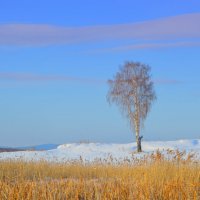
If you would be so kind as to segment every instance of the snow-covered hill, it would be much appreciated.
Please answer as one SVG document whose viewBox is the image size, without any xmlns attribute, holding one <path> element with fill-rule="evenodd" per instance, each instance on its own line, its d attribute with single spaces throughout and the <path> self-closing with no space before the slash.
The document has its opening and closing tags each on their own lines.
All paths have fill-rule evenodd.
<svg viewBox="0 0 200 200">
<path fill-rule="evenodd" d="M 81 159 L 89 161 L 93 161 L 96 159 L 103 159 L 107 158 L 111 156 L 119 160 L 123 160 L 125 158 L 130 158 L 136 150 L 136 143 L 121 144 L 95 143 L 72 143 L 70 144 L 66 144 L 60 145 L 56 148 L 51 150 L 41 151 L 28 151 L 8 152 L 0 153 L 0 160 L 9 159 L 20 159 L 37 161 L 38 160 L 45 160 L 53 162 L 65 162 L 65 161 Z M 151 152 L 158 150 L 166 150 L 168 149 L 184 151 L 188 152 L 192 151 L 197 153 L 198 158 L 200 159 L 200 139 L 193 140 L 188 140 L 166 141 L 146 141 L 142 142 L 142 147 L 144 152 L 139 154 L 136 153 L 133 155 L 139 157 Z"/>
</svg>

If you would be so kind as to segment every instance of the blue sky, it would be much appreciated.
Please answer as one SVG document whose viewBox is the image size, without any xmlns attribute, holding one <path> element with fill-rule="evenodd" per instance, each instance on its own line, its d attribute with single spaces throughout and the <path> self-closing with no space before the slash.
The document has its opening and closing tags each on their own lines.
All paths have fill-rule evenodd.
<svg viewBox="0 0 200 200">
<path fill-rule="evenodd" d="M 123 63 L 128 60 L 142 62 L 151 66 L 153 78 L 157 95 L 157 100 L 153 106 L 142 131 L 145 140 L 169 140 L 187 138 L 199 138 L 200 132 L 199 120 L 200 116 L 200 58 L 200 4 L 198 0 L 140 1 L 94 1 L 90 0 L 82 1 L 40 1 L 36 0 L 22 1 L 9 0 L 0 3 L 0 92 L 1 96 L 0 107 L 0 131 L 1 137 L 0 146 L 21 146 L 48 143 L 61 143 L 85 141 L 98 142 L 131 142 L 135 140 L 135 135 L 131 132 L 128 122 L 121 114 L 115 105 L 109 106 L 106 100 L 108 88 L 106 81 L 112 77 Z"/>
</svg>

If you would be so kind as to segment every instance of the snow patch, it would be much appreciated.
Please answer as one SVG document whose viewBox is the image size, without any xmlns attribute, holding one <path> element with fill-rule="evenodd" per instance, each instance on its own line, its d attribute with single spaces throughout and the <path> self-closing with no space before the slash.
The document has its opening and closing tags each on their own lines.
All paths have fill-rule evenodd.
<svg viewBox="0 0 200 200">
<path fill-rule="evenodd" d="M 142 146 L 144 153 L 140 154 L 135 153 L 136 151 L 136 143 L 121 144 L 95 143 L 72 143 L 60 145 L 54 149 L 43 151 L 26 151 L 10 152 L 6 152 L 0 153 L 0 160 L 11 159 L 22 159 L 28 161 L 33 161 L 44 160 L 52 162 L 64 162 L 72 160 L 77 160 L 81 159 L 89 161 L 93 161 L 97 159 L 105 159 L 109 157 L 114 158 L 118 160 L 128 159 L 132 157 L 133 153 L 134 153 L 134 156 L 139 157 L 142 155 L 150 153 L 159 149 L 164 151 L 169 149 L 174 150 L 179 149 L 177 150 L 189 152 L 192 151 L 197 153 L 199 160 L 200 158 L 200 139 L 195 139 L 191 140 L 187 140 L 167 141 L 143 141 Z"/>
</svg>

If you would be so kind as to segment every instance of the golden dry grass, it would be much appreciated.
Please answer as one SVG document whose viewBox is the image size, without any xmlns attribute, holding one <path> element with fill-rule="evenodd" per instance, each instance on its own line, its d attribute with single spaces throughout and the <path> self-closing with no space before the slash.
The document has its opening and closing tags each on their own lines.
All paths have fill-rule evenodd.
<svg viewBox="0 0 200 200">
<path fill-rule="evenodd" d="M 28 200 L 30 199 L 43 200 L 66 200 L 97 200 L 144 200 L 195 200 L 200 200 L 200 165 L 199 161 L 194 161 L 192 153 L 187 156 L 183 153 L 176 151 L 168 151 L 167 157 L 163 155 L 158 151 L 151 155 L 138 159 L 127 160 L 121 163 L 113 163 L 109 160 L 107 163 L 95 162 L 91 164 L 86 164 L 80 161 L 65 163 L 50 163 L 43 161 L 35 162 L 13 161 L 0 161 L 0 200 Z"/>
</svg>

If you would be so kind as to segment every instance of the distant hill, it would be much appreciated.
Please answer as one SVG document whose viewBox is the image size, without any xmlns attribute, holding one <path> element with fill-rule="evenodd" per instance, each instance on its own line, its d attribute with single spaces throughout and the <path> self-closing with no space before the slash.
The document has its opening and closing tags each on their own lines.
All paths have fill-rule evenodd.
<svg viewBox="0 0 200 200">
<path fill-rule="evenodd" d="M 25 149 L 11 148 L 7 147 L 3 147 L 1 148 L 0 146 L 0 152 L 13 152 L 18 151 L 22 151 Z"/>
<path fill-rule="evenodd" d="M 14 148 L 10 147 L 0 147 L 0 152 L 13 152 L 20 151 L 33 150 L 37 151 L 48 150 L 56 149 L 59 145 L 55 144 L 42 144 L 40 145 L 31 146 L 19 147 Z"/>
<path fill-rule="evenodd" d="M 39 151 L 44 150 L 50 150 L 55 149 L 60 145 L 56 144 L 43 144 L 39 145 L 31 146 L 21 147 L 17 149 L 31 150 L 35 150 Z"/>
</svg>

